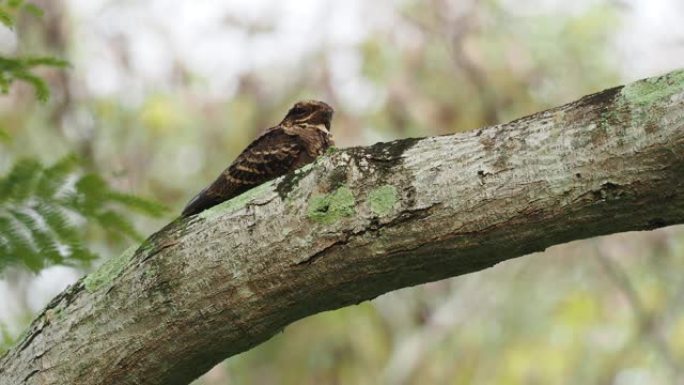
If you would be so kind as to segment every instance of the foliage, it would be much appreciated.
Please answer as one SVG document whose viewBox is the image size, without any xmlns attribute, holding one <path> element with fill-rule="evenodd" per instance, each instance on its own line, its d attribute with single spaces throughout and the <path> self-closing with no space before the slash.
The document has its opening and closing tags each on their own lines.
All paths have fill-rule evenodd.
<svg viewBox="0 0 684 385">
<path fill-rule="evenodd" d="M 48 57 L 9 58 L 0 56 L 0 91 L 5 94 L 9 92 L 9 88 L 14 81 L 19 80 L 29 83 L 34 88 L 37 98 L 41 101 L 47 101 L 50 94 L 49 87 L 43 79 L 31 72 L 35 67 L 42 66 L 48 66 L 61 68 L 67 66 L 67 62 L 56 58 Z"/>
<path fill-rule="evenodd" d="M 45 80 L 33 73 L 36 67 L 42 66 L 62 68 L 68 65 L 66 61 L 56 58 L 47 56 L 29 57 L 8 57 L 0 56 L 0 91 L 4 94 L 8 93 L 9 89 L 13 82 L 19 80 L 30 84 L 34 89 L 37 98 L 41 101 L 45 101 L 49 98 L 50 92 L 49 88 Z M 27 3 L 23 0 L 8 0 L 0 4 L 0 23 L 11 29 L 15 27 L 17 16 L 21 11 L 25 11 L 36 16 L 42 16 L 42 10 L 34 4 Z"/>
<path fill-rule="evenodd" d="M 1 128 L 0 129 L 0 143 L 4 142 L 8 142 L 10 140 L 10 136 L 8 132 L 5 130 Z"/>
<path fill-rule="evenodd" d="M 11 333 L 7 330 L 7 326 L 3 325 L 5 324 L 0 323 L 0 354 L 3 352 L 10 346 L 14 343 L 14 338 L 13 338 Z"/>
<path fill-rule="evenodd" d="M 19 160 L 4 177 L 0 177 L 0 273 L 9 265 L 22 265 L 33 271 L 37 271 L 51 264 L 86 265 L 96 257 L 94 252 L 86 246 L 84 224 L 94 224 L 103 229 L 106 234 L 112 237 L 142 239 L 124 211 L 135 211 L 151 216 L 160 216 L 164 211 L 164 207 L 156 203 L 112 189 L 103 178 L 94 173 L 83 173 L 76 156 L 71 155 L 46 168 L 34 158 Z M 49 89 L 45 80 L 31 72 L 38 66 L 65 67 L 68 62 L 52 57 L 0 57 L 0 91 L 7 93 L 10 86 L 15 80 L 24 81 L 32 85 L 39 100 L 44 101 L 49 98 Z M 26 11 L 37 16 L 43 15 L 41 9 L 23 0 L 8 0 L 0 4 L 0 21 L 7 27 L 13 29 L 20 11 Z M 0 140 L 9 142 L 10 136 L 4 129 L 0 129 Z"/>
<path fill-rule="evenodd" d="M 43 13 L 42 9 L 31 3 L 27 3 L 23 0 L 8 0 L 0 3 L 0 23 L 11 29 L 15 27 L 17 16 L 22 11 L 26 11 L 36 16 L 41 17 Z"/>
<path fill-rule="evenodd" d="M 96 224 L 112 236 L 140 239 L 140 235 L 127 217 L 122 214 L 120 209 L 133 210 L 147 215 L 158 216 L 164 212 L 163 206 L 136 196 L 113 190 L 99 175 L 80 172 L 78 160 L 75 156 L 68 156 L 46 168 L 34 159 L 19 160 L 6 175 L 0 178 L 0 272 L 9 265 L 21 264 L 33 271 L 37 271 L 51 264 L 77 265 L 86 264 L 95 258 L 95 254 L 84 244 L 84 232 L 78 228 L 86 224 Z"/>
</svg>

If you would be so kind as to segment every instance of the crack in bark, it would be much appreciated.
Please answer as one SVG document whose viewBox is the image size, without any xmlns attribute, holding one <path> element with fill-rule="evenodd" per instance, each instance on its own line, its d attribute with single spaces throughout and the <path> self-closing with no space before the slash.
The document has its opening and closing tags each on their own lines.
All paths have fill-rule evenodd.
<svg viewBox="0 0 684 385">
<path fill-rule="evenodd" d="M 39 370 L 35 369 L 34 368 L 25 378 L 24 376 L 23 382 L 26 383 L 31 377 L 40 372 Z"/>
</svg>

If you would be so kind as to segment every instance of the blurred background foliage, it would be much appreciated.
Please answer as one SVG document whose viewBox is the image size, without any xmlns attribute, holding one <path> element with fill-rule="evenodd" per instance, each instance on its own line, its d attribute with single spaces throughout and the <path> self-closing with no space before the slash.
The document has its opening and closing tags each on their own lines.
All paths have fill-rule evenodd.
<svg viewBox="0 0 684 385">
<path fill-rule="evenodd" d="M 159 217 L 166 211 L 162 205 L 136 196 L 111 189 L 106 180 L 94 172 L 83 172 L 77 155 L 69 154 L 47 167 L 34 157 L 16 160 L 5 176 L 0 177 L 0 275 L 10 266 L 18 266 L 37 272 L 50 265 L 64 265 L 80 267 L 87 267 L 96 256 L 86 245 L 89 241 L 83 231 L 79 231 L 78 227 L 94 228 L 96 224 L 113 240 L 128 237 L 141 241 L 142 237 L 127 217 L 111 207 L 115 205 L 136 210 L 148 215 Z M 32 57 L 23 53 L 13 57 L 0 56 L 0 91 L 6 95 L 14 82 L 21 81 L 31 86 L 38 101 L 46 102 L 50 94 L 49 87 L 45 79 L 33 72 L 36 67 L 42 66 L 64 69 L 68 62 L 53 56 Z M 42 18 L 42 9 L 36 5 L 19 0 L 9 0 L 0 4 L 0 21 L 8 28 L 13 29 L 22 15 L 29 13 Z M 5 142 L 11 142 L 12 134 L 3 129 L 2 136 Z"/>
<path fill-rule="evenodd" d="M 0 61 L 0 89 L 7 80 L 7 95 L 0 98 L 0 219 L 9 216 L 37 241 L 29 247 L 8 246 L 8 230 L 0 229 L 0 260 L 7 262 L 0 283 L 0 346 L 7 347 L 50 298 L 95 265 L 172 220 L 189 198 L 217 175 L 258 132 L 277 122 L 297 98 L 325 99 L 337 109 L 332 131 L 340 148 L 397 138 L 446 134 L 511 120 L 626 81 L 680 67 L 684 56 L 683 6 L 676 1 L 608 0 L 554 1 L 466 0 L 300 1 L 250 0 L 228 2 L 151 0 L 146 2 L 43 0 L 32 3 L 41 11 L 17 11 L 24 3 L 0 2 L 0 19 L 8 28 L 0 31 L 0 48 L 4 59 L 50 58 L 56 66 L 27 66 L 21 70 L 47 82 L 52 95 L 45 103 L 36 82 L 9 73 Z M 203 385 L 244 384 L 682 384 L 684 379 L 684 239 L 682 226 L 650 232 L 621 234 L 556 246 L 546 252 L 503 263 L 484 272 L 397 291 L 363 304 L 301 320 L 262 346 L 222 363 L 196 382 Z"/>
</svg>

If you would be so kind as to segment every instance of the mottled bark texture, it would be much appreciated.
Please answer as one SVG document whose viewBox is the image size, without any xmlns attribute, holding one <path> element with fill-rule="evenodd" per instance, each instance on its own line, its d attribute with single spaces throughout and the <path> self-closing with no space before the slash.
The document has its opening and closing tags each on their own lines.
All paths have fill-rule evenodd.
<svg viewBox="0 0 684 385">
<path fill-rule="evenodd" d="M 497 263 L 567 241 L 616 232 L 651 229 L 684 222 L 684 72 L 680 71 L 591 95 L 573 103 L 504 124 L 448 136 L 404 140 L 330 152 L 310 166 L 255 189 L 199 215 L 172 223 L 140 246 L 112 260 L 56 297 L 32 324 L 23 339 L 0 360 L 0 384 L 186 384 L 222 360 L 265 341 L 293 321 L 315 313 L 358 303 L 395 289 L 481 270 Z"/>
</svg>

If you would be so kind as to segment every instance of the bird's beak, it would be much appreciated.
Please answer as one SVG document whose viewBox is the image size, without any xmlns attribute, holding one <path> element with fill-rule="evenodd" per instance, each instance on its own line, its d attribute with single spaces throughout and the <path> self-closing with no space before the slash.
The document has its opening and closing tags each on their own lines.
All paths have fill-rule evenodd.
<svg viewBox="0 0 684 385">
<path fill-rule="evenodd" d="M 328 131 L 330 131 L 331 127 L 331 123 L 333 115 L 333 111 L 332 110 L 328 110 L 327 112 L 326 110 L 326 117 L 325 115 L 326 120 L 325 122 L 325 126 Z"/>
</svg>

